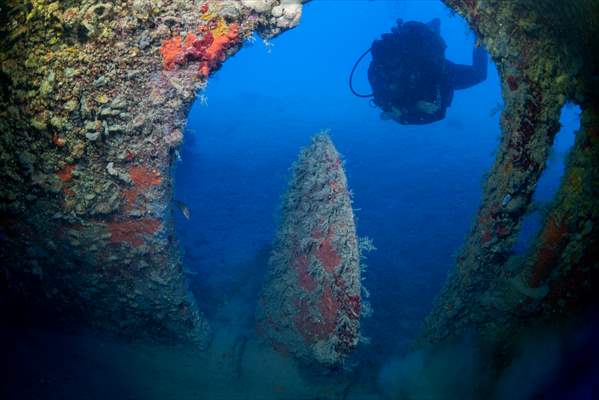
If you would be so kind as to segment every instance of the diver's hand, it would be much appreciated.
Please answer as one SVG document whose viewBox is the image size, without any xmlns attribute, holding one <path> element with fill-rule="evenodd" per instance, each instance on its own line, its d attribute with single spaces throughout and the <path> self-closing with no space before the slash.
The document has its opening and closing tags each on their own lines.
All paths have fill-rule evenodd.
<svg viewBox="0 0 599 400">
<path fill-rule="evenodd" d="M 418 101 L 416 104 L 416 109 L 421 112 L 428 114 L 432 114 L 436 113 L 439 109 L 439 107 L 437 104 L 430 102 L 422 101 Z"/>
</svg>

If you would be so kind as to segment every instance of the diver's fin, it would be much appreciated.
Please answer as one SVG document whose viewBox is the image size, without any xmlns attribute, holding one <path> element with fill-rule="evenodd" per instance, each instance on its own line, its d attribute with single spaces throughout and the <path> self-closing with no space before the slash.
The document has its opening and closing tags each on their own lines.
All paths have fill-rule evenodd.
<svg viewBox="0 0 599 400">
<path fill-rule="evenodd" d="M 440 26 L 441 22 L 439 18 L 434 18 L 426 24 L 428 27 L 432 29 L 435 33 L 440 34 Z"/>
</svg>

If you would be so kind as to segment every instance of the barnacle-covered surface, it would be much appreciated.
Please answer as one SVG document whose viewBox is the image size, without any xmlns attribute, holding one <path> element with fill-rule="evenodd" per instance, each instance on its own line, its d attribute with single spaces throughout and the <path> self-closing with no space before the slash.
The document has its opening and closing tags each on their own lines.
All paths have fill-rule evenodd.
<svg viewBox="0 0 599 400">
<path fill-rule="evenodd" d="M 472 229 L 457 260 L 456 265 L 426 322 L 419 344 L 439 343 L 475 327 L 486 341 L 506 343 L 520 327 L 549 319 L 566 318 L 592 304 L 597 288 L 598 255 L 597 245 L 599 157 L 597 83 L 597 45 L 593 38 L 597 36 L 599 8 L 596 1 L 562 2 L 447 0 L 447 4 L 464 16 L 495 59 L 501 75 L 505 108 L 501 120 L 503 135 L 495 163 L 485 185 L 483 199 Z M 539 234 L 528 253 L 522 257 L 512 256 L 511 251 L 523 218 L 530 205 L 532 195 L 545 164 L 554 137 L 559 128 L 559 110 L 567 102 L 577 103 L 582 110 L 581 127 L 566 164 L 566 171 L 558 194 Z"/>
<path fill-rule="evenodd" d="M 311 145 L 302 151 L 293 169 L 293 175 L 283 203 L 281 222 L 270 260 L 268 276 L 261 295 L 257 319 L 259 332 L 263 334 L 279 352 L 292 354 L 306 364 L 315 362 L 328 366 L 333 366 L 342 362 L 358 343 L 361 308 L 361 279 L 358 243 L 350 196 L 341 159 L 328 135 L 322 133 L 313 137 Z"/>
<path fill-rule="evenodd" d="M 3 304 L 47 311 L 49 318 L 73 319 L 133 336 L 148 335 L 162 338 L 191 339 L 201 345 L 208 343 L 210 331 L 187 288 L 172 228 L 170 203 L 172 190 L 170 169 L 174 151 L 180 144 L 189 105 L 207 78 L 229 56 L 237 51 L 254 30 L 269 37 L 298 24 L 302 6 L 294 2 L 264 1 L 259 10 L 253 1 L 226 1 L 134 0 L 109 2 L 28 0 L 3 2 L 0 12 L 0 132 L 0 270 Z"/>
</svg>

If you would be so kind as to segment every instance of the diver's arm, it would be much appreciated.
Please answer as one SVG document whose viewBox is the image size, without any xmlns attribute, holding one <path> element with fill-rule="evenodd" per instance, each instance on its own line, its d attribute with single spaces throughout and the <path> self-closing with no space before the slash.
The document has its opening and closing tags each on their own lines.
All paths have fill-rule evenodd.
<svg viewBox="0 0 599 400">
<path fill-rule="evenodd" d="M 456 64 L 448 61 L 447 66 L 453 84 L 453 88 L 457 90 L 462 89 L 466 89 L 486 80 L 487 76 L 487 65 L 488 63 L 486 51 L 482 47 L 475 47 L 473 51 L 473 61 L 472 65 L 466 65 Z"/>
</svg>

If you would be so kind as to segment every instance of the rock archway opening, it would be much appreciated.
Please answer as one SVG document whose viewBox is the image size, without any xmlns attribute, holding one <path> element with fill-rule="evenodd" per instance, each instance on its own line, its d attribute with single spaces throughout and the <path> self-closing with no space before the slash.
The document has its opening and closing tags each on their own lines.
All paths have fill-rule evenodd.
<svg viewBox="0 0 599 400">
<path fill-rule="evenodd" d="M 378 37 L 392 28 L 398 18 L 426 22 L 440 17 L 442 35 L 447 43 L 447 58 L 457 63 L 470 64 L 476 39 L 463 19 L 453 14 L 440 2 L 357 2 L 347 3 L 317 2 L 306 4 L 301 25 L 270 41 L 252 40 L 210 78 L 207 88 L 198 96 L 189 114 L 185 139 L 175 171 L 175 199 L 190 208 L 189 221 L 175 209 L 176 230 L 183 252 L 184 265 L 201 309 L 209 317 L 221 315 L 224 304 L 241 291 L 245 294 L 245 315 L 250 314 L 257 294 L 278 223 L 278 206 L 287 186 L 290 166 L 313 134 L 326 127 L 344 159 L 350 187 L 353 193 L 358 235 L 370 237 L 378 249 L 368 255 L 364 284 L 370 292 L 373 316 L 364 320 L 364 333 L 375 347 L 403 351 L 417 334 L 422 321 L 453 263 L 455 254 L 469 228 L 480 199 L 482 176 L 491 166 L 500 133 L 499 120 L 502 104 L 498 73 L 490 60 L 487 81 L 470 89 L 457 92 L 445 119 L 432 125 L 405 126 L 380 118 L 381 111 L 350 93 L 346 79 L 356 59 Z M 369 88 L 366 58 L 356 71 L 354 85 L 359 88 Z M 342 24 L 330 24 L 331 19 L 351 21 L 360 29 L 348 29 Z M 372 348 L 365 347 L 361 357 L 372 357 Z"/>
</svg>

